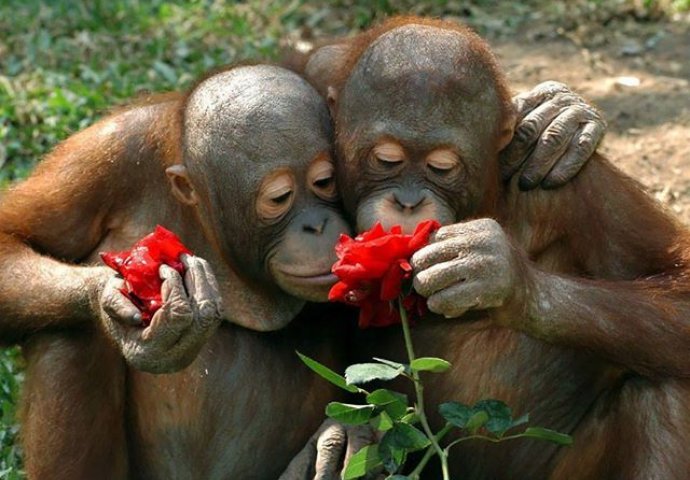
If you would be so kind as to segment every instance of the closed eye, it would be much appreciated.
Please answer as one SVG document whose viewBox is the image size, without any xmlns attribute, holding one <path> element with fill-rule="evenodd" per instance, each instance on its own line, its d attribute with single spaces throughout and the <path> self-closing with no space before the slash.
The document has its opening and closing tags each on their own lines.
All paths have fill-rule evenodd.
<svg viewBox="0 0 690 480">
<path fill-rule="evenodd" d="M 453 150 L 445 148 L 441 148 L 433 151 L 426 157 L 426 164 L 429 170 L 435 174 L 440 175 L 445 175 L 457 168 L 460 164 L 460 159 L 458 154 Z"/>
<path fill-rule="evenodd" d="M 332 184 L 334 180 L 334 177 L 330 176 L 331 177 L 327 177 L 320 179 L 318 179 L 313 182 L 314 186 L 318 187 L 319 188 L 326 188 Z"/>
<path fill-rule="evenodd" d="M 288 191 L 283 194 L 279 196 L 270 199 L 272 200 L 270 201 L 277 205 L 280 205 L 286 203 L 290 198 L 292 194 L 292 191 Z"/>
<path fill-rule="evenodd" d="M 295 197 L 296 187 L 294 176 L 288 169 L 280 169 L 266 176 L 262 182 L 257 199 L 256 208 L 260 218 L 269 221 L 273 221 L 278 219 L 285 215 L 291 208 Z"/>
<path fill-rule="evenodd" d="M 392 142 L 385 142 L 375 146 L 372 152 L 373 156 L 381 166 L 388 168 L 400 165 L 405 160 L 405 153 L 399 144 Z"/>
<path fill-rule="evenodd" d="M 307 177 L 312 191 L 319 197 L 324 200 L 331 201 L 337 197 L 336 183 L 334 166 L 329 154 L 327 152 L 323 152 L 316 157 L 309 169 Z"/>
<path fill-rule="evenodd" d="M 435 174 L 440 175 L 444 175 L 448 174 L 451 170 L 446 168 L 441 168 L 428 164 L 427 166 L 429 170 Z"/>
</svg>

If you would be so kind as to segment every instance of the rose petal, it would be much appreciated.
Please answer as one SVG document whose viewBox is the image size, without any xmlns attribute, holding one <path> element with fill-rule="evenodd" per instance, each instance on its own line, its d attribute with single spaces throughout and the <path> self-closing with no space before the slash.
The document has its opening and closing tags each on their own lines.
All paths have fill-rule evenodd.
<svg viewBox="0 0 690 480">
<path fill-rule="evenodd" d="M 435 220 L 424 220 L 418 224 L 409 243 L 409 247 L 415 252 L 428 244 L 431 233 L 441 227 L 439 222 Z"/>
<path fill-rule="evenodd" d="M 335 284 L 329 293 L 329 299 L 360 306 L 359 324 L 361 328 L 392 325 L 400 322 L 399 312 L 391 302 L 401 297 L 402 281 L 410 278 L 412 270 L 409 260 L 413 253 L 428 243 L 431 232 L 441 225 L 433 220 L 420 222 L 412 235 L 403 234 L 401 226 L 393 226 L 388 233 L 378 221 L 370 230 L 352 238 L 346 235 L 341 236 L 335 248 L 338 261 L 332 266 L 332 271 L 341 281 Z M 414 294 L 403 299 L 404 308 L 411 312 L 420 311 L 425 305 L 425 299 Z"/>
<path fill-rule="evenodd" d="M 160 264 L 167 264 L 181 273 L 185 271 L 179 256 L 184 253 L 191 253 L 175 234 L 161 226 L 157 226 L 153 232 L 136 242 L 130 250 L 117 253 L 109 252 L 100 253 L 104 263 L 122 275 L 125 285 L 123 292 L 142 312 L 142 317 L 145 325 L 162 304 L 161 293 L 162 280 L 159 275 Z"/>
<path fill-rule="evenodd" d="M 349 285 L 345 282 L 339 281 L 332 286 L 329 292 L 328 297 L 329 301 L 345 301 L 345 296 L 350 289 L 351 289 Z"/>
<path fill-rule="evenodd" d="M 401 291 L 402 281 L 406 272 L 401 268 L 399 263 L 392 266 L 383 278 L 381 282 L 380 296 L 380 300 L 387 301 L 395 300 L 400 295 Z"/>
</svg>

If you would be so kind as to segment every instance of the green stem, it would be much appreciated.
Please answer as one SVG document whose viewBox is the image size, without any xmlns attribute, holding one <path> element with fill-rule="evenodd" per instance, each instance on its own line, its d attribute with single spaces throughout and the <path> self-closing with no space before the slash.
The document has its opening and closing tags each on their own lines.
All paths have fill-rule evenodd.
<svg viewBox="0 0 690 480">
<path fill-rule="evenodd" d="M 478 439 L 486 441 L 493 443 L 500 443 L 504 441 L 512 440 L 520 438 L 527 438 L 527 436 L 523 434 L 516 434 L 498 438 L 488 436 L 479 434 L 469 436 L 460 438 L 454 441 L 448 445 L 445 449 L 446 455 L 450 448 L 456 445 L 465 441 L 470 440 Z"/>
<path fill-rule="evenodd" d="M 417 371 L 412 370 L 412 379 L 414 384 L 417 402 L 416 403 L 416 412 L 420 419 L 421 424 L 432 445 L 433 449 L 440 459 L 443 480 L 450 480 L 448 465 L 448 453 L 442 449 L 429 425 L 425 412 L 425 408 L 423 390 L 423 386 L 421 382 Z M 410 365 L 415 360 L 415 356 L 411 336 L 407 314 L 402 305 L 402 297 L 398 299 L 398 305 L 403 331 L 405 344 Z"/>
<path fill-rule="evenodd" d="M 437 453 L 433 446 L 429 446 L 426 450 L 424 455 L 417 466 L 415 468 L 410 474 L 409 477 L 413 479 L 418 479 L 429 460 Z M 440 442 L 443 438 L 453 427 L 452 425 L 447 423 L 435 436 L 436 441 Z"/>
</svg>

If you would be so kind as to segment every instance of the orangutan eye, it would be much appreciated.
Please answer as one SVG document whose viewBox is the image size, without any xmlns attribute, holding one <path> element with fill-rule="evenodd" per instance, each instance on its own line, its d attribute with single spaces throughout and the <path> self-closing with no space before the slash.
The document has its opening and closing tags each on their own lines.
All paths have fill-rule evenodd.
<svg viewBox="0 0 690 480">
<path fill-rule="evenodd" d="M 405 154 L 401 146 L 396 143 L 390 142 L 386 142 L 378 145 L 372 150 L 373 157 L 381 163 L 388 166 L 393 166 L 401 164 L 405 159 Z"/>
<path fill-rule="evenodd" d="M 271 200 L 274 204 L 278 205 L 282 205 L 290 199 L 292 195 L 292 191 L 289 191 L 277 197 L 271 198 Z"/>
<path fill-rule="evenodd" d="M 460 160 L 458 155 L 455 151 L 448 149 L 440 149 L 432 151 L 427 157 L 426 160 L 427 167 L 433 172 L 440 175 L 446 174 L 460 165 Z"/>
<path fill-rule="evenodd" d="M 313 191 L 320 197 L 326 200 L 331 200 L 335 199 L 337 195 L 335 177 L 335 170 L 329 155 L 324 153 L 318 156 L 309 169 L 307 176 Z"/>
<path fill-rule="evenodd" d="M 284 170 L 279 170 L 268 175 L 263 181 L 259 191 L 259 195 L 257 201 L 257 211 L 260 217 L 267 220 L 277 219 L 287 213 L 291 207 L 294 200 L 294 196 L 295 182 L 292 174 Z"/>
</svg>

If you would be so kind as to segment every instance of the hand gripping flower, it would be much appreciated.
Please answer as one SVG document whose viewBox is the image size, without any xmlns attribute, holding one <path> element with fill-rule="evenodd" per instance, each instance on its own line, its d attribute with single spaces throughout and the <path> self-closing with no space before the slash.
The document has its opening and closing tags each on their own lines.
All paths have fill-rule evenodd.
<svg viewBox="0 0 690 480">
<path fill-rule="evenodd" d="M 131 249 L 120 252 L 104 252 L 100 254 L 104 263 L 122 275 L 125 285 L 121 292 L 142 312 L 142 325 L 147 327 L 154 313 L 162 306 L 161 289 L 162 281 L 159 274 L 159 269 L 162 264 L 168 265 L 183 275 L 185 268 L 179 257 L 183 254 L 191 254 L 190 250 L 185 247 L 176 235 L 158 224 L 153 232 L 136 242 Z"/>
<path fill-rule="evenodd" d="M 332 288 L 329 294 L 329 301 L 339 301 L 360 307 L 359 322 L 360 328 L 389 326 L 401 322 L 400 312 L 393 302 L 400 300 L 405 310 L 422 315 L 425 311 L 425 299 L 411 289 L 411 282 L 405 282 L 411 278 L 412 268 L 409 262 L 415 252 L 428 244 L 430 234 L 441 226 L 438 222 L 429 220 L 419 224 L 412 235 L 403 234 L 399 225 L 386 232 L 379 222 L 370 230 L 354 238 L 342 234 L 335 248 L 338 260 L 332 267 L 332 271 L 340 280 Z M 403 283 L 407 287 L 403 295 Z"/>
<path fill-rule="evenodd" d="M 456 444 L 471 439 L 499 442 L 524 437 L 536 438 L 566 445 L 572 443 L 569 436 L 538 427 L 530 427 L 519 433 L 505 434 L 510 430 L 527 422 L 527 415 L 513 419 L 511 410 L 505 403 L 493 399 L 481 400 L 471 407 L 454 401 L 439 405 L 439 412 L 446 421 L 445 426 L 434 434 L 426 417 L 423 388 L 418 372 L 442 373 L 452 366 L 445 360 L 433 357 L 416 358 L 407 314 L 420 318 L 426 311 L 426 300 L 412 289 L 410 259 L 415 252 L 429 243 L 431 234 L 441 226 L 435 221 L 424 221 L 419 224 L 412 235 L 403 234 L 401 227 L 395 226 L 388 232 L 378 223 L 370 230 L 354 238 L 343 235 L 336 246 L 337 261 L 331 269 L 340 280 L 331 288 L 328 299 L 359 307 L 359 328 L 380 327 L 401 324 L 409 363 L 405 364 L 378 358 L 372 363 L 355 364 L 347 368 L 344 377 L 316 361 L 298 353 L 307 366 L 330 382 L 352 393 L 365 394 L 367 404 L 357 405 L 332 402 L 326 407 L 326 415 L 342 423 L 356 425 L 369 424 L 383 435 L 379 442 L 361 449 L 351 457 L 343 473 L 344 480 L 359 478 L 371 471 L 383 468 L 395 479 L 418 479 L 429 460 L 435 455 L 440 458 L 443 480 L 449 479 L 448 460 L 449 450 Z M 386 389 L 380 389 L 370 392 L 358 386 L 375 380 L 386 381 L 402 375 L 413 381 L 416 399 L 411 407 L 406 395 Z M 398 473 L 403 470 L 408 454 L 420 450 L 425 451 L 419 463 L 404 476 Z M 461 429 L 460 437 L 442 447 L 441 443 L 452 429 Z"/>
</svg>

